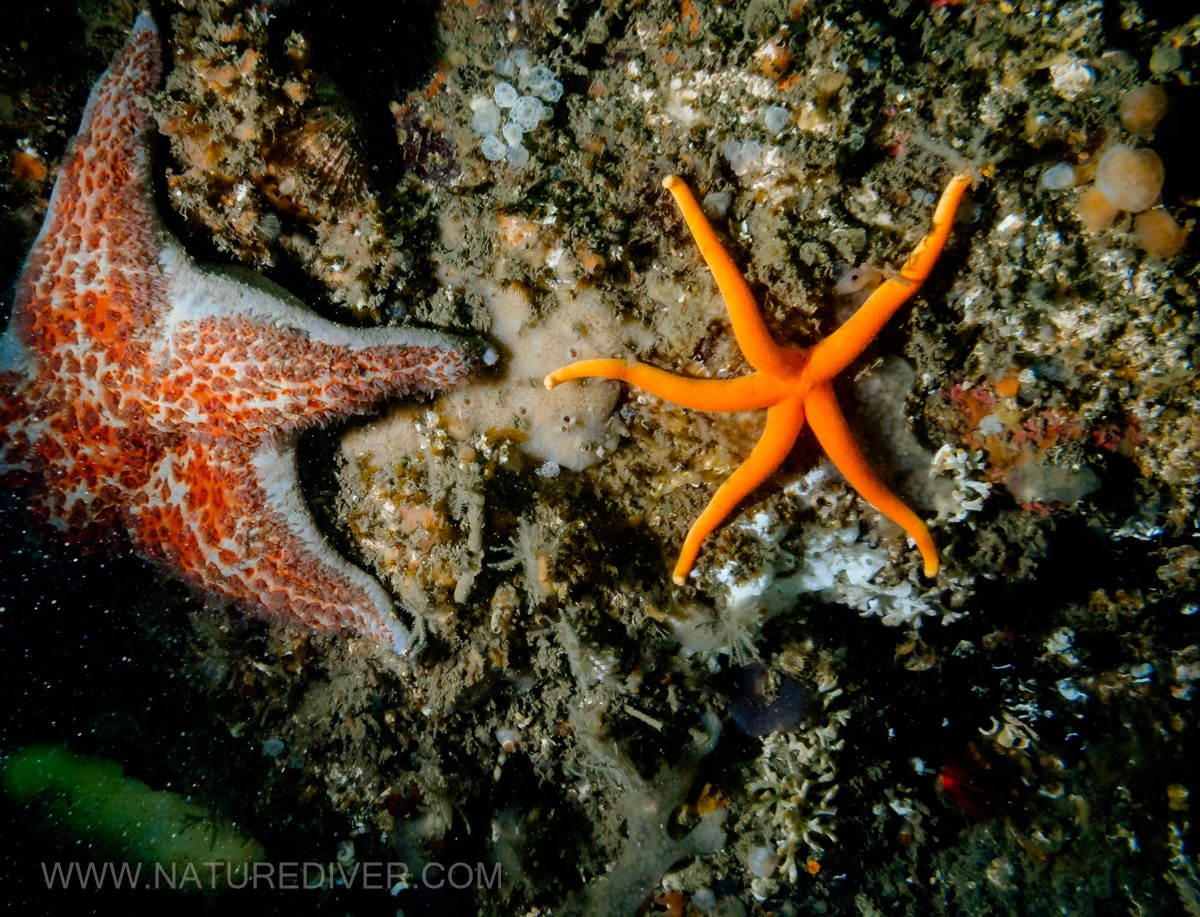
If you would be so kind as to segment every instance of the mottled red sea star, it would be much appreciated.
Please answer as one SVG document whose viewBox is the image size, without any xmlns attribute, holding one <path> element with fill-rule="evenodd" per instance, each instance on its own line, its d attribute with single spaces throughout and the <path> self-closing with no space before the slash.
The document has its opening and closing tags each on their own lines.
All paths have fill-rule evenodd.
<svg viewBox="0 0 1200 917">
<path fill-rule="evenodd" d="M 413 638 L 377 581 L 333 552 L 312 521 L 297 484 L 295 446 L 301 431 L 362 410 L 388 396 L 441 389 L 463 378 L 473 357 L 472 341 L 414 329 L 351 329 L 326 321 L 265 280 L 199 267 L 162 225 L 154 207 L 149 152 L 151 118 L 142 100 L 158 86 L 162 68 L 159 36 L 151 18 L 143 12 L 126 43 L 94 88 L 55 185 L 46 218 L 19 279 L 11 321 L 0 347 L 0 483 L 27 486 L 32 509 L 74 543 L 124 529 L 137 552 L 207 593 L 319 631 L 358 633 L 405 651 Z"/>
</svg>

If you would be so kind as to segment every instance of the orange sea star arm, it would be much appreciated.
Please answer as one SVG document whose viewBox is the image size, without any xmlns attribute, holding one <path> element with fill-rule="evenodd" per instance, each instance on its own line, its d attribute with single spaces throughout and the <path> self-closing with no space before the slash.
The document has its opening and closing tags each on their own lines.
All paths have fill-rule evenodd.
<svg viewBox="0 0 1200 917">
<path fill-rule="evenodd" d="M 765 429 L 757 444 L 746 459 L 721 486 L 688 532 L 672 575 L 675 583 L 682 585 L 694 565 L 703 540 L 732 513 L 738 503 L 778 468 L 787 456 L 804 424 L 805 408 L 801 398 L 791 398 L 768 409 Z"/>
<path fill-rule="evenodd" d="M 961 174 L 954 177 L 944 191 L 935 210 L 932 229 L 918 244 L 899 273 L 899 279 L 888 279 L 874 292 L 852 317 L 830 335 L 812 348 L 806 372 L 808 378 L 817 381 L 831 379 L 858 357 L 900 307 L 913 296 L 927 277 L 947 241 L 959 203 L 971 180 L 970 175 Z"/>
<path fill-rule="evenodd" d="M 679 176 L 671 175 L 663 179 L 663 185 L 673 196 L 705 262 L 709 267 L 727 307 L 736 339 L 748 362 L 759 371 L 778 376 L 787 375 L 796 369 L 786 352 L 775 343 L 762 319 L 757 303 L 746 281 L 715 233 L 687 184 Z"/>
<path fill-rule="evenodd" d="M 935 211 L 930 232 L 921 240 L 900 271 L 900 276 L 918 286 L 927 278 L 947 242 L 958 207 L 965 192 L 972 182 L 971 175 L 965 173 L 954 176 L 943 191 Z"/>
<path fill-rule="evenodd" d="M 855 490 L 884 515 L 902 527 L 915 542 L 924 559 L 924 572 L 927 577 L 936 576 L 940 565 L 937 549 L 925 524 L 913 511 L 891 492 L 870 466 L 855 441 L 835 398 L 831 383 L 825 382 L 813 388 L 804 400 L 809 423 L 817 439 L 831 460 Z"/>
<path fill-rule="evenodd" d="M 682 377 L 648 364 L 618 359 L 588 359 L 569 364 L 548 375 L 545 380 L 546 388 L 552 388 L 565 381 L 594 377 L 625 381 L 661 398 L 688 408 L 717 412 L 725 412 L 767 408 L 779 401 L 786 391 L 779 382 L 759 373 L 723 380 Z"/>
</svg>

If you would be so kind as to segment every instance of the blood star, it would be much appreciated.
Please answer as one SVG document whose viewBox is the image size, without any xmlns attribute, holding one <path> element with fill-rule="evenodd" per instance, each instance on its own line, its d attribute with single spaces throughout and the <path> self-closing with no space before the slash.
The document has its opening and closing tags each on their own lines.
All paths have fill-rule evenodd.
<svg viewBox="0 0 1200 917">
<path fill-rule="evenodd" d="M 947 240 L 959 202 L 972 179 L 965 173 L 952 178 L 935 209 L 932 227 L 894 278 L 886 280 L 848 321 L 828 337 L 809 348 L 778 345 L 768 333 L 751 290 L 713 230 L 687 185 L 678 176 L 667 176 L 662 185 L 671 192 L 725 302 L 737 342 L 755 373 L 727 380 L 685 378 L 644 363 L 613 359 L 587 359 L 564 366 L 545 378 L 547 389 L 569 380 L 594 377 L 626 381 L 681 406 L 716 412 L 767 409 L 767 422 L 762 436 L 743 464 L 724 482 L 689 531 L 673 572 L 673 581 L 682 585 L 694 565 L 703 541 L 734 509 L 736 505 L 782 464 L 807 420 L 827 455 L 859 494 L 907 532 L 923 555 L 925 576 L 934 577 L 940 567 L 938 553 L 925 523 L 884 485 L 857 446 L 837 402 L 831 379 L 860 355 L 896 311 L 911 298 L 930 273 Z"/>
<path fill-rule="evenodd" d="M 379 583 L 331 550 L 307 511 L 297 483 L 295 446 L 302 430 L 362 411 L 387 396 L 440 389 L 463 378 L 473 357 L 473 343 L 429 331 L 345 328 L 316 316 L 293 297 L 259 277 L 199 267 L 161 224 L 154 206 L 149 152 L 151 118 L 142 100 L 158 86 L 162 68 L 159 35 L 149 15 L 140 14 L 125 46 L 95 85 L 51 197 L 47 215 L 19 279 L 12 318 L 0 345 L 0 481 L 30 486 L 33 509 L 71 543 L 89 542 L 114 530 L 125 530 L 137 552 L 197 587 L 250 609 L 320 631 L 357 633 L 406 651 L 411 637 Z"/>
</svg>

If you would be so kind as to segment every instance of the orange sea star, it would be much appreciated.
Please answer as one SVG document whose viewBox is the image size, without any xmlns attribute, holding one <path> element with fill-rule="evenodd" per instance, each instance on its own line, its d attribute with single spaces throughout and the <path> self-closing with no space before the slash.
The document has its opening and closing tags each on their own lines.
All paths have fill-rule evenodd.
<svg viewBox="0 0 1200 917">
<path fill-rule="evenodd" d="M 913 538 L 924 559 L 925 575 L 935 576 L 939 568 L 939 555 L 926 525 L 875 474 L 853 438 L 833 392 L 832 378 L 860 355 L 898 308 L 911 298 L 929 274 L 946 243 L 957 207 L 972 178 L 963 173 L 950 180 L 935 210 L 932 227 L 894 278 L 886 280 L 851 318 L 835 332 L 812 347 L 779 346 L 769 335 L 750 289 L 681 177 L 670 175 L 662 183 L 674 197 L 726 303 L 737 342 L 755 373 L 729 380 L 684 378 L 645 363 L 611 359 L 591 359 L 574 362 L 545 377 L 548 389 L 566 381 L 594 377 L 626 381 L 682 406 L 711 411 L 768 410 L 764 433 L 746 460 L 721 486 L 687 534 L 673 573 L 674 582 L 682 584 L 694 565 L 702 542 L 733 510 L 737 504 L 782 464 L 807 420 L 823 449 L 856 491 Z"/>
</svg>

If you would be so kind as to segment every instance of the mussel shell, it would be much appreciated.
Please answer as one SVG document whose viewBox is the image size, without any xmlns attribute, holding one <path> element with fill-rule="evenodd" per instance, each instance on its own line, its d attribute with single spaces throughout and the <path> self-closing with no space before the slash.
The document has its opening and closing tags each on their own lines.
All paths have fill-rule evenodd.
<svg viewBox="0 0 1200 917">
<path fill-rule="evenodd" d="M 269 181 L 264 189 L 280 209 L 292 209 L 304 216 L 328 218 L 345 207 L 362 201 L 366 194 L 368 174 L 354 120 L 346 113 L 333 106 L 323 106 L 311 110 L 304 120 L 277 135 L 264 154 Z"/>
</svg>

